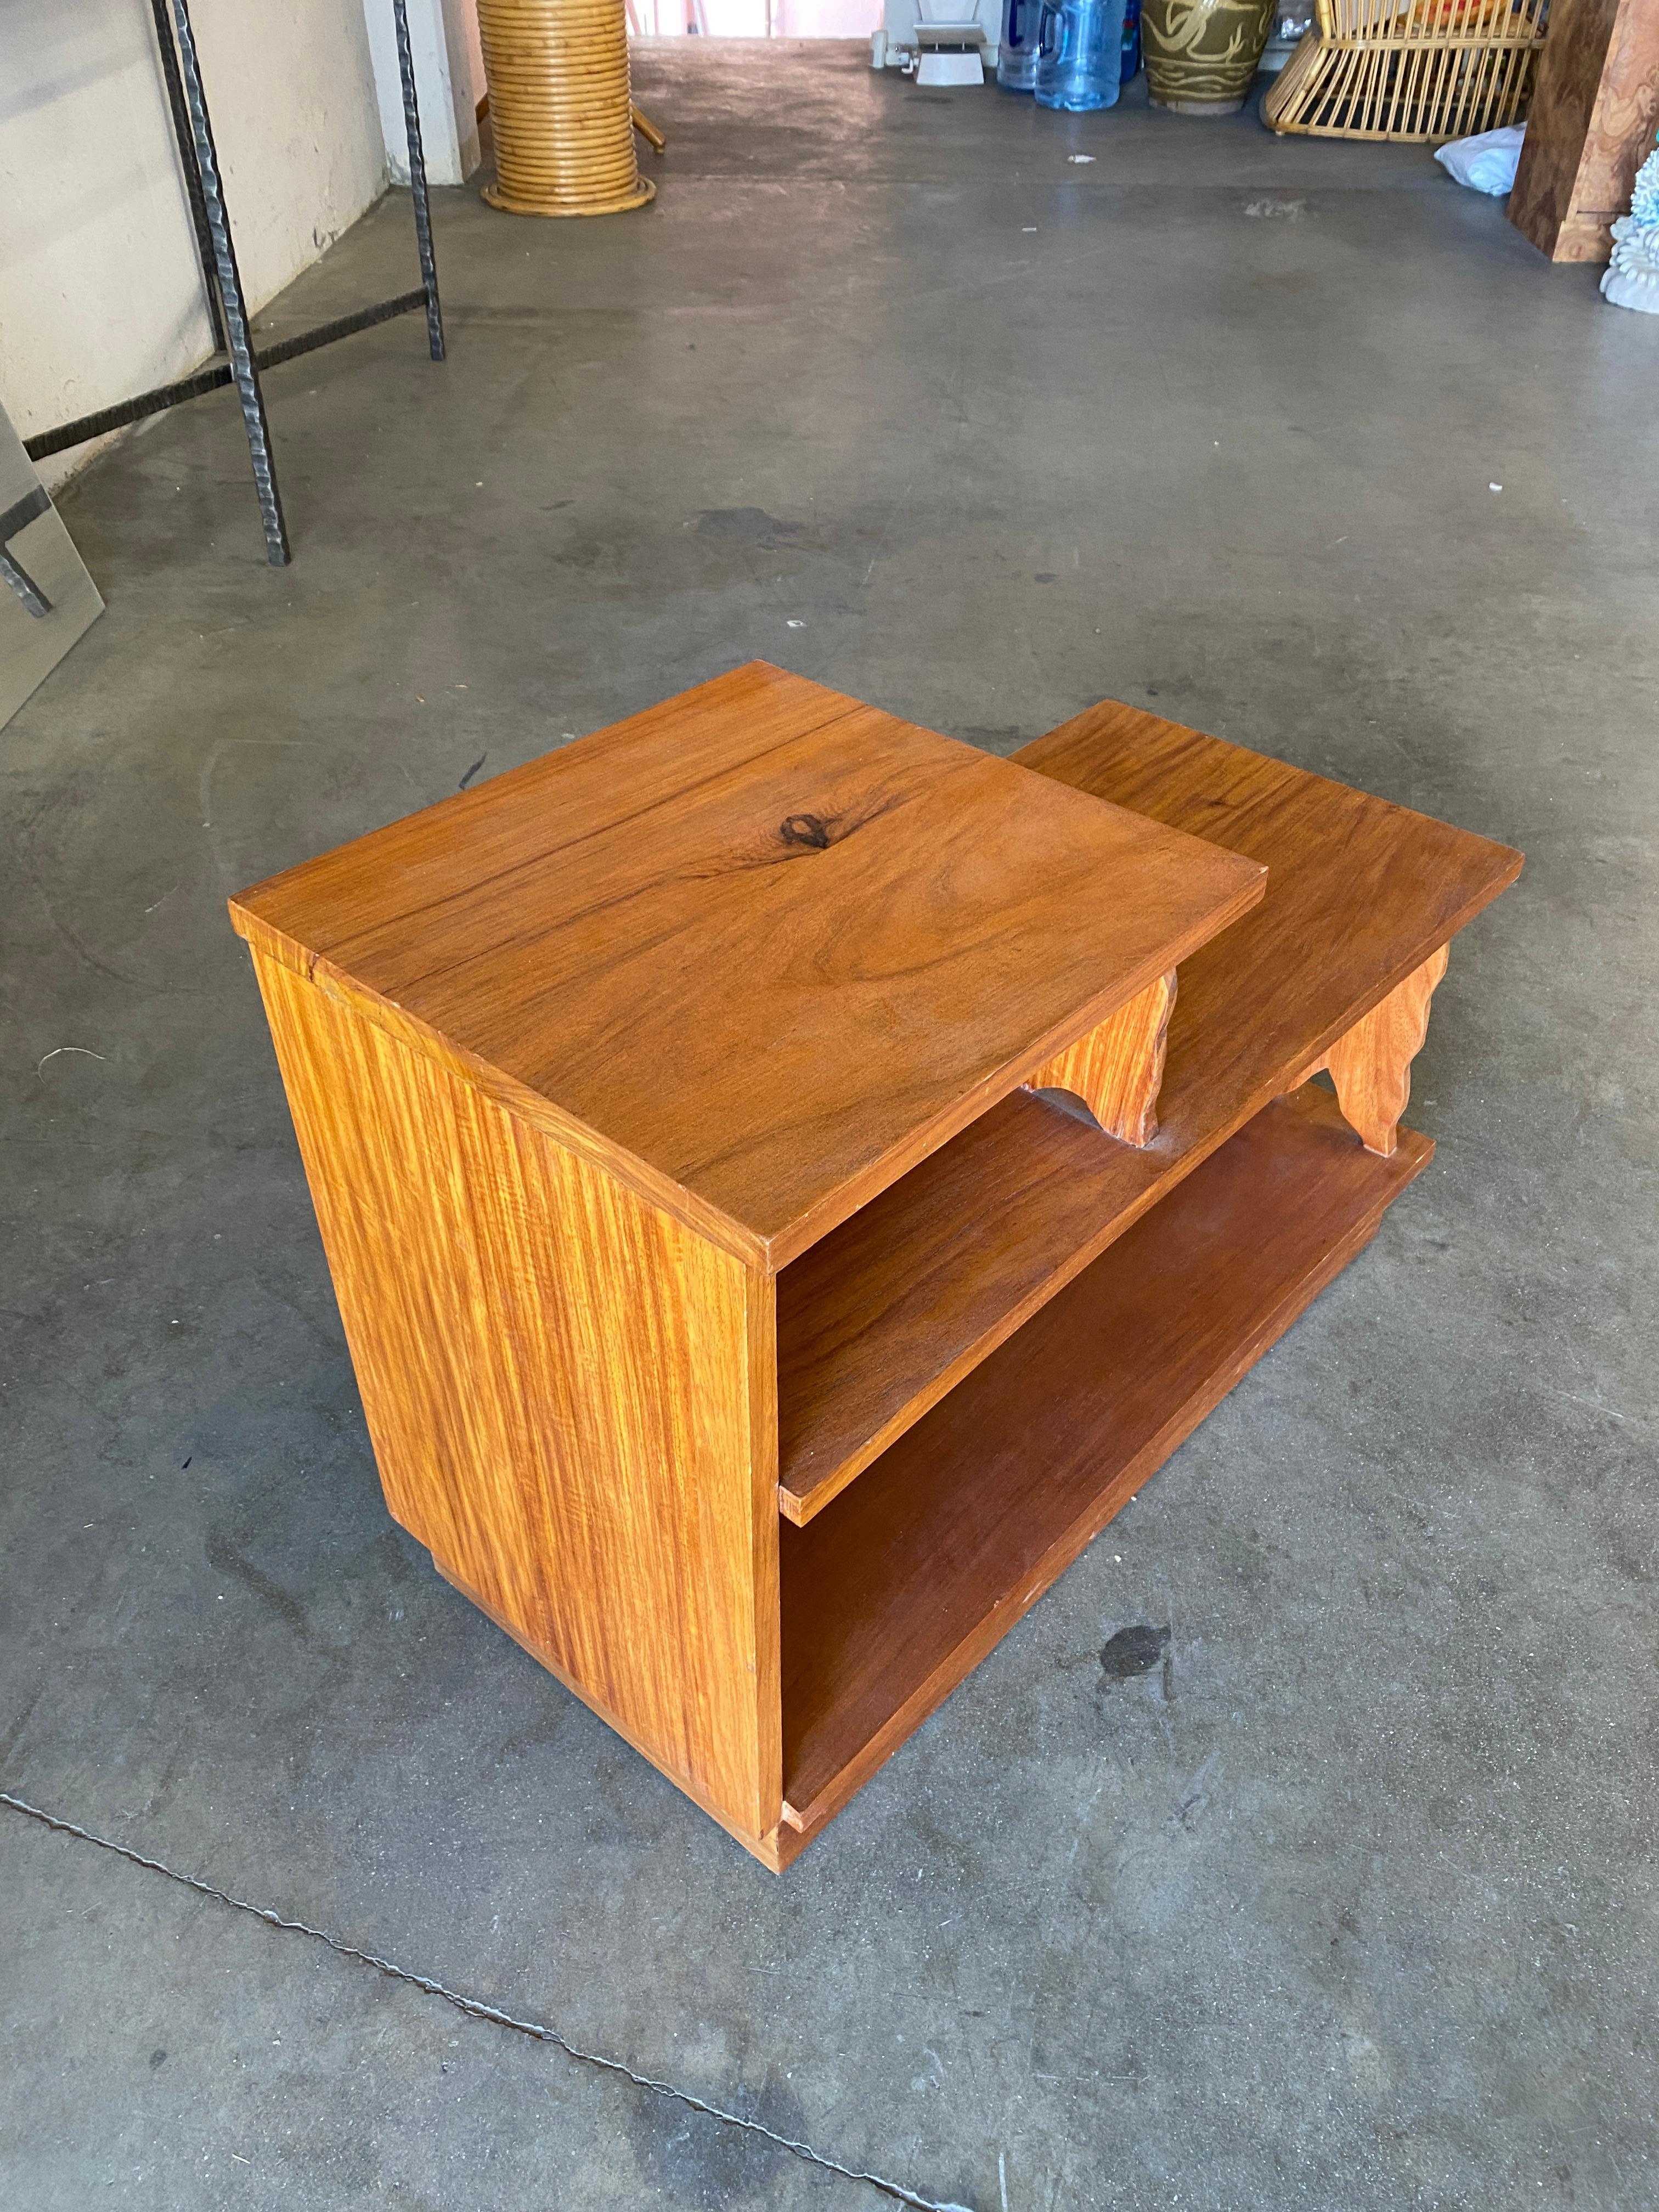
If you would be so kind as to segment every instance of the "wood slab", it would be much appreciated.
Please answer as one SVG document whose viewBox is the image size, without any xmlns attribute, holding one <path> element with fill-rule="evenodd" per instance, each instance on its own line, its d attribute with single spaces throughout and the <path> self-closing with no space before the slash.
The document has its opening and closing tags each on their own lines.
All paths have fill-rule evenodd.
<svg viewBox="0 0 1659 2212">
<path fill-rule="evenodd" d="M 1505 845 L 1118 702 L 1105 700 L 1017 753 L 1020 764 L 1261 861 L 1270 869 L 1266 895 L 1257 911 L 1219 944 L 1183 963 L 1168 1041 L 1158 1144 L 1185 1150 L 1212 1127 L 1233 1127 L 1269 1096 L 1287 1071 L 1317 1056 L 1468 922 L 1519 875 L 1523 856 Z"/>
<path fill-rule="evenodd" d="M 1031 1073 L 1025 1087 L 1036 1091 L 1053 1089 L 1079 1101 L 1103 1130 L 1136 1148 L 1145 1148 L 1156 1134 L 1158 1098 L 1163 1075 L 1169 1022 L 1176 995 L 1177 974 L 1172 969 L 1119 1009 L 1115 1014 Z"/>
<path fill-rule="evenodd" d="M 1006 1098 L 783 1272 L 777 1279 L 781 1512 L 803 1527 L 1158 1197 L 1170 1178 L 1171 1161 L 1158 1146 L 1129 1148 L 1055 1103 L 1022 1091 Z"/>
<path fill-rule="evenodd" d="M 456 1584 L 750 1849 L 778 1822 L 780 1799 L 773 1285 L 438 1065 L 257 951 L 254 960 L 389 1510 Z"/>
<path fill-rule="evenodd" d="M 260 884 L 232 902 L 234 926 L 269 957 L 295 969 L 753 1267 L 778 1268 L 1260 900 L 1261 865 L 758 662 Z"/>
<path fill-rule="evenodd" d="M 781 1530 L 785 1821 L 777 1840 L 784 1860 L 800 1849 L 976 1664 L 1374 1233 L 1383 1210 L 1432 1157 L 1430 1140 L 1407 1130 L 1386 1161 L 1358 1146 L 1326 1091 L 1314 1085 L 1263 1111 L 957 1388 L 808 1528 Z"/>
<path fill-rule="evenodd" d="M 1636 171 L 1652 148 L 1659 114 L 1659 6 L 1652 0 L 1553 0 L 1548 34 L 1539 64 L 1516 180 L 1508 201 L 1508 219 L 1554 262 L 1607 263 L 1612 252 L 1611 223 L 1628 211 Z"/>
<path fill-rule="evenodd" d="M 1246 854 L 1268 869 L 1265 900 L 1219 940 L 1185 962 L 1169 1028 L 1155 1139 L 1138 1151 L 1032 1099 L 1006 1100 L 783 1272 L 778 1291 L 781 1510 L 802 1526 L 966 1374 L 1270 1099 L 1297 1084 L 1388 997 L 1411 980 L 1520 870 L 1521 856 L 1507 847 L 1117 702 L 1106 702 L 1022 750 L 1022 763 Z"/>
</svg>

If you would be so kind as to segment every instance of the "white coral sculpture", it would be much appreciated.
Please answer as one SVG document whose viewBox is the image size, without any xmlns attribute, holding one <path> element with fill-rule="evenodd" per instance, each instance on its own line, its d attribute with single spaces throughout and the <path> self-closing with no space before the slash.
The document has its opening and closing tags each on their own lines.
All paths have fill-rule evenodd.
<svg viewBox="0 0 1659 2212">
<path fill-rule="evenodd" d="M 1600 283 L 1601 293 L 1611 303 L 1659 314 L 1659 148 L 1645 160 L 1635 179 L 1631 213 L 1616 220 L 1612 227 L 1613 243 L 1611 262 Z"/>
</svg>

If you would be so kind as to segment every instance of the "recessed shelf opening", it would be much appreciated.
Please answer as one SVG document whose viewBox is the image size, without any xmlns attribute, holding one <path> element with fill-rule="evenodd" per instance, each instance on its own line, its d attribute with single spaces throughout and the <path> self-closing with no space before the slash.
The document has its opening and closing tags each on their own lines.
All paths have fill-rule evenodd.
<svg viewBox="0 0 1659 2212">
<path fill-rule="evenodd" d="M 784 1793 L 807 1833 L 837 1808 L 981 1658 L 1376 1231 L 1383 1209 L 1432 1156 L 1430 1141 L 1408 1131 L 1389 1160 L 1364 1152 L 1324 1089 L 1313 1085 L 1264 1110 L 1030 1318 L 805 1525 L 781 1528 Z"/>
</svg>

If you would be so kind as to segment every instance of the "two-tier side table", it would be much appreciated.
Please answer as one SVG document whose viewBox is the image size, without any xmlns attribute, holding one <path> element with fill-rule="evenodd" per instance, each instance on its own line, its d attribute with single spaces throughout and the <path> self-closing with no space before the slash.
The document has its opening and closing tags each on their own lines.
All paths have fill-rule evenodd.
<svg viewBox="0 0 1659 2212">
<path fill-rule="evenodd" d="M 1002 761 L 757 663 L 268 880 L 231 902 L 252 953 L 389 1505 L 445 1576 L 770 1868 L 785 1866 L 965 1675 L 1374 1232 L 1433 1148 L 1399 1123 L 1449 939 L 1519 871 L 1507 848 L 1110 702 Z"/>
</svg>

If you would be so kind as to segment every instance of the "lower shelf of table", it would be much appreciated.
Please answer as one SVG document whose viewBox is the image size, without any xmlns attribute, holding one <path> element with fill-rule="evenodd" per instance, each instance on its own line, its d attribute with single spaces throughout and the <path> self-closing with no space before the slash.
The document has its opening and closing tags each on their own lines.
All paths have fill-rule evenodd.
<svg viewBox="0 0 1659 2212">
<path fill-rule="evenodd" d="M 805 1527 L 781 1526 L 785 1825 L 777 1839 L 786 1862 L 856 1791 L 1029 1608 L 1107 1522 L 1375 1233 L 1383 1211 L 1432 1156 L 1431 1141 L 1406 1129 L 1391 1159 L 1366 1154 L 1320 1085 L 1267 1107 L 1030 1320 Z"/>
</svg>

